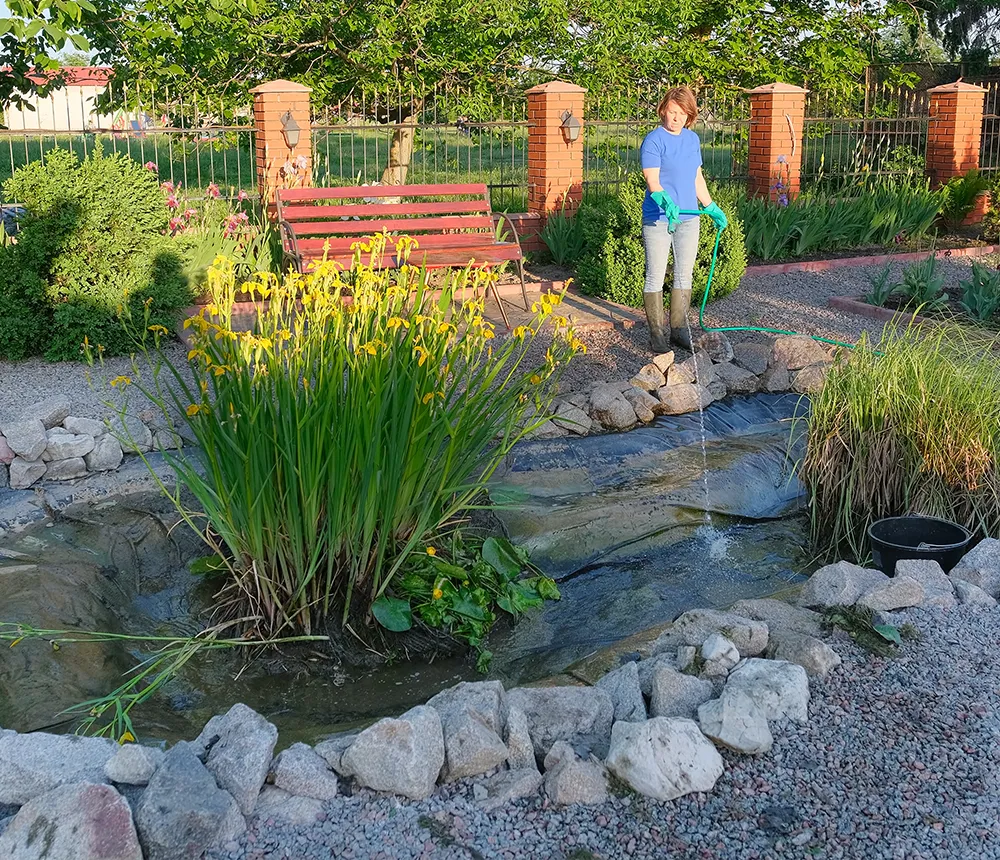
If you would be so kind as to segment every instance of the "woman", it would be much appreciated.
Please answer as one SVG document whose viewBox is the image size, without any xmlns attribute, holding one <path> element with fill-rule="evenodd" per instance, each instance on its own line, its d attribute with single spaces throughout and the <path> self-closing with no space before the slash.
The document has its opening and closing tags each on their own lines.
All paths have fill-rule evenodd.
<svg viewBox="0 0 1000 860">
<path fill-rule="evenodd" d="M 670 350 L 669 341 L 686 349 L 691 350 L 691 333 L 687 318 L 691 297 L 693 271 L 698 249 L 700 218 L 694 215 L 679 215 L 680 210 L 696 211 L 699 203 L 719 229 L 726 229 L 727 219 L 721 208 L 712 201 L 702 170 L 700 140 L 691 128 L 697 117 L 697 106 L 694 94 L 688 86 L 669 89 L 656 109 L 662 124 L 645 137 L 640 150 L 641 165 L 647 186 L 642 209 L 644 243 L 646 259 L 644 291 L 644 306 L 650 330 L 651 349 L 657 354 Z M 663 286 L 672 247 L 674 255 L 674 273 L 670 301 L 670 339 L 664 336 Z"/>
</svg>

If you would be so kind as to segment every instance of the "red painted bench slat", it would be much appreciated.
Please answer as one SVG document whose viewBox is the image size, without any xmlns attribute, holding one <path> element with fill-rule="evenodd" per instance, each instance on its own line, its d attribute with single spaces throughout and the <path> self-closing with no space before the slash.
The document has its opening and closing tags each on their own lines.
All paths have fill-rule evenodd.
<svg viewBox="0 0 1000 860">
<path fill-rule="evenodd" d="M 292 222 L 297 236 L 306 236 L 318 233 L 327 234 L 360 234 L 369 236 L 382 232 L 406 235 L 430 231 L 439 233 L 448 230 L 488 230 L 492 235 L 493 223 L 491 216 L 442 216 L 431 218 L 378 218 L 367 220 L 354 220 L 319 222 L 324 229 L 317 230 L 314 222 Z"/>
<path fill-rule="evenodd" d="M 342 204 L 334 206 L 314 205 L 291 205 L 282 207 L 283 220 L 293 223 L 303 221 L 344 217 L 406 216 L 432 214 L 442 215 L 490 212 L 489 204 L 483 200 L 457 200 L 451 201 L 413 203 L 376 203 Z"/>
<path fill-rule="evenodd" d="M 353 198 L 436 196 L 459 195 L 471 195 L 484 196 L 488 193 L 485 183 L 472 183 L 470 184 L 439 184 L 384 186 L 359 186 L 324 188 L 279 189 L 277 193 L 282 203 L 305 200 L 346 199 Z"/>
<path fill-rule="evenodd" d="M 423 253 L 418 252 L 411 255 L 408 261 L 410 265 L 418 265 L 422 263 L 430 267 L 454 267 L 463 268 L 471 263 L 481 266 L 516 261 L 519 257 L 519 250 L 516 246 L 509 249 L 483 249 L 477 252 L 470 250 L 431 249 Z M 397 268 L 404 261 L 393 253 L 387 253 L 383 259 L 383 264 L 389 268 Z M 335 261 L 343 265 L 345 269 L 350 267 L 353 260 L 353 255 L 328 255 L 327 259 Z M 320 253 L 303 255 L 306 261 L 321 260 L 324 254 Z"/>
<path fill-rule="evenodd" d="M 431 234 L 414 236 L 418 246 L 414 249 L 414 255 L 425 249 L 438 248 L 483 247 L 501 247 L 505 244 L 509 244 L 515 248 L 519 247 L 514 243 L 495 243 L 490 236 L 480 233 L 470 233 L 466 234 Z M 365 240 L 369 237 L 352 237 L 314 238 L 298 239 L 297 246 L 300 253 L 320 251 L 328 244 L 331 253 L 338 252 L 353 252 L 353 246 Z M 387 253 L 395 250 L 395 243 L 391 238 L 387 245 Z"/>
</svg>

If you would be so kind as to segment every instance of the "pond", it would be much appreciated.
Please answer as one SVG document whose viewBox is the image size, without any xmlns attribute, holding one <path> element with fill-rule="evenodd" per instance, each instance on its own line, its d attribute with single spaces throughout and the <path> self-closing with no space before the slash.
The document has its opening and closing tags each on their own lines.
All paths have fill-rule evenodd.
<svg viewBox="0 0 1000 860">
<path fill-rule="evenodd" d="M 495 655 L 490 674 L 511 686 L 559 673 L 580 658 L 697 606 L 723 607 L 738 599 L 778 594 L 810 573 L 801 488 L 790 471 L 799 448 L 790 435 L 793 414 L 803 406 L 797 396 L 761 395 L 718 402 L 704 412 L 704 435 L 698 414 L 666 418 L 631 433 L 522 442 L 490 487 L 507 535 L 530 549 L 535 563 L 560 582 L 562 597 L 513 626 L 495 630 L 488 645 Z M 191 635 L 203 626 L 211 611 L 213 586 L 188 572 L 187 561 L 204 553 L 198 539 L 157 495 L 146 493 L 69 506 L 55 521 L 0 540 L 0 620 L 29 623 L 38 628 L 93 630 L 152 635 Z M 321 647 L 284 652 L 204 655 L 135 715 L 144 742 L 194 736 L 209 717 L 242 700 L 279 726 L 283 741 L 307 740 L 407 709 L 457 681 L 481 678 L 467 659 L 450 658 L 418 663 L 399 662 L 368 671 L 339 664 Z M 73 723 L 58 715 L 66 706 L 113 691 L 126 671 L 149 653 L 127 643 L 70 644 L 57 651 L 37 639 L 3 651 L 0 661 L 0 725 L 18 730 L 72 731 Z"/>
</svg>

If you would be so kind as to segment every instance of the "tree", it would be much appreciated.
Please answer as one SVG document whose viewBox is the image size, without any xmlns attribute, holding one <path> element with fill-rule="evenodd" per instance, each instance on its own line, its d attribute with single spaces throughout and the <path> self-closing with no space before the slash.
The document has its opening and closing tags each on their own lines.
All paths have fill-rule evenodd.
<svg viewBox="0 0 1000 860">
<path fill-rule="evenodd" d="M 1000 0 L 922 0 L 919 7 L 926 12 L 927 23 L 932 34 L 940 37 L 945 48 L 953 57 L 972 62 L 987 63 L 1000 53 Z"/>
</svg>

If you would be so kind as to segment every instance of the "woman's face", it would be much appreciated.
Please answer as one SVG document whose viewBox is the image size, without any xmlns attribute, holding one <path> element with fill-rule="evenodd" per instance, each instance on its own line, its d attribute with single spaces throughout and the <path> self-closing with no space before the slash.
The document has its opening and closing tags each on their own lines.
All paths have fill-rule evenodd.
<svg viewBox="0 0 1000 860">
<path fill-rule="evenodd" d="M 667 105 L 665 113 L 665 120 L 664 124 L 669 133 L 678 134 L 684 127 L 687 121 L 688 117 L 683 108 L 674 101 L 670 101 Z"/>
</svg>

